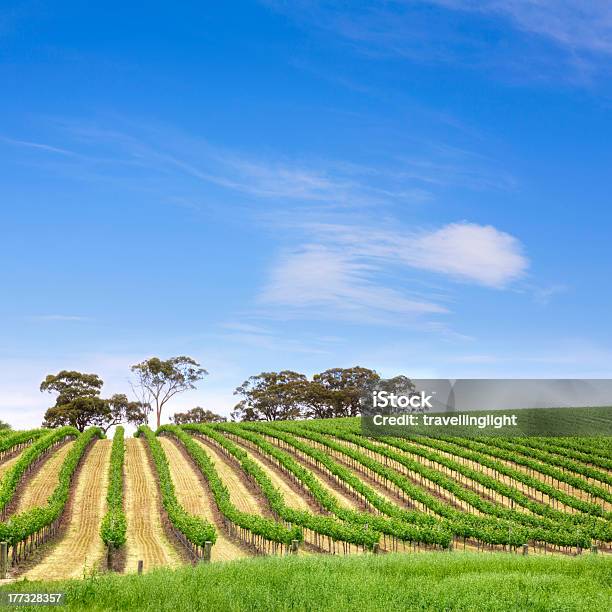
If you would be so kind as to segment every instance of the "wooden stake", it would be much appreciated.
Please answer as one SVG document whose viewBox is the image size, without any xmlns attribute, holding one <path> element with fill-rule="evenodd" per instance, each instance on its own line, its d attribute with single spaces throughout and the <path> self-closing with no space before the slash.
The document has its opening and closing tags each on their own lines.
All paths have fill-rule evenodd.
<svg viewBox="0 0 612 612">
<path fill-rule="evenodd" d="M 8 542 L 0 542 L 0 579 L 4 579 L 6 578 L 8 562 Z"/>
<path fill-rule="evenodd" d="M 137 570 L 139 575 L 143 573 L 143 560 L 138 560 L 138 570 Z"/>
</svg>

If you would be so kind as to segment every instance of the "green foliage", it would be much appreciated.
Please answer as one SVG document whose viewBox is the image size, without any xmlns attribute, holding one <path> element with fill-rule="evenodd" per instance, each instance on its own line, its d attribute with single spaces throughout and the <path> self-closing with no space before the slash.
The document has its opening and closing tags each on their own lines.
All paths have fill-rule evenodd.
<svg viewBox="0 0 612 612">
<path fill-rule="evenodd" d="M 381 379 L 375 371 L 358 366 L 350 368 L 333 368 L 314 375 L 312 381 L 308 386 L 305 399 L 306 407 L 306 416 L 317 418 L 347 417 L 360 415 L 360 404 L 363 394 Z M 405 378 L 406 382 L 414 387 L 409 380 Z"/>
<path fill-rule="evenodd" d="M 263 372 L 256 376 L 252 376 L 236 389 L 234 394 L 243 398 L 235 407 L 231 417 L 235 420 L 252 421 L 264 420 L 269 421 L 295 419 L 301 417 L 303 410 L 303 401 L 308 383 L 307 377 L 302 374 L 288 370 L 278 372 Z"/>
<path fill-rule="evenodd" d="M 105 432 L 112 426 L 127 422 L 137 425 L 143 424 L 146 420 L 148 407 L 140 402 L 129 402 L 127 396 L 123 394 L 115 394 L 109 399 L 103 399 L 99 396 L 103 382 L 96 374 L 85 374 L 74 371 L 63 371 L 56 375 L 48 375 L 41 385 L 40 391 L 58 392 L 55 405 L 45 412 L 43 427 L 53 428 L 65 426 L 72 426 L 83 432 L 87 426 L 97 426 L 102 428 Z"/>
<path fill-rule="evenodd" d="M 495 439 L 495 444 L 485 444 L 473 440 L 451 437 L 440 439 L 441 444 L 434 447 L 477 462 L 509 476 L 545 493 L 567 505 L 586 513 L 602 516 L 604 513 L 601 507 L 578 499 L 574 496 L 563 494 L 557 486 L 550 492 L 550 486 L 544 484 L 541 480 L 525 476 L 523 472 L 509 468 L 498 461 L 491 461 L 491 457 L 527 467 L 531 470 L 550 477 L 558 482 L 565 482 L 576 488 L 580 489 L 596 497 L 612 503 L 612 493 L 603 488 L 589 483 L 584 479 L 544 463 L 528 458 L 533 457 L 549 461 L 546 453 L 518 445 L 505 445 L 503 440 Z M 593 474 L 591 470 L 580 468 L 587 467 L 561 457 L 557 463 L 567 469 L 584 475 Z M 428 443 L 429 439 L 414 438 L 419 442 Z M 612 485 L 612 478 L 608 476 Z"/>
<path fill-rule="evenodd" d="M 578 558 L 558 556 L 528 556 L 501 554 L 474 554 L 457 552 L 452 554 L 433 553 L 337 556 L 327 555 L 252 558 L 226 563 L 202 564 L 175 569 L 160 569 L 141 575 L 104 575 L 85 580 L 35 583 L 22 581 L 0 587 L 1 592 L 66 592 L 66 605 L 61 611 L 138 610 L 144 612 L 211 611 L 254 612 L 290 610 L 294 612 L 336 612 L 350 610 L 368 612 L 443 611 L 499 612 L 506 611 L 558 611 L 609 612 L 612 598 L 612 562 L 606 555 L 584 555 Z"/>
<path fill-rule="evenodd" d="M 54 392 L 58 393 L 57 404 L 66 404 L 78 398 L 87 397 L 95 397 L 99 395 L 103 382 L 97 374 L 87 374 L 75 371 L 68 371 L 64 370 L 55 375 L 48 375 L 40 386 L 40 391 Z"/>
<path fill-rule="evenodd" d="M 203 448 L 199 445 L 179 427 L 167 425 L 159 429 L 158 433 L 170 433 L 179 439 L 191 457 L 198 466 L 209 484 L 218 509 L 224 517 L 236 525 L 266 540 L 283 544 L 288 546 L 294 538 L 300 541 L 304 538 L 300 530 L 296 528 L 287 528 L 279 522 L 238 510 L 231 501 L 229 492 L 219 476 L 213 463 Z M 276 490 L 267 476 L 254 462 L 248 460 L 244 465 L 249 473 L 256 477 L 265 494 L 273 497 L 280 495 Z M 202 433 L 207 430 L 200 426 L 195 425 L 191 426 L 188 425 L 184 428 Z"/>
<path fill-rule="evenodd" d="M 172 418 L 174 424 L 178 425 L 187 424 L 194 424 L 211 423 L 224 422 L 228 419 L 224 417 L 216 414 L 209 410 L 205 410 L 200 407 L 196 407 L 184 413 L 175 413 Z"/>
<path fill-rule="evenodd" d="M 29 440 L 36 439 L 34 443 L 26 448 L 12 467 L 4 476 L 0 482 L 0 510 L 4 509 L 12 499 L 18 485 L 27 469 L 46 451 L 56 443 L 68 436 L 78 436 L 79 432 L 74 428 L 68 426 L 52 431 L 42 430 L 35 430 L 31 432 L 20 432 L 0 442 L 0 451 L 6 443 L 8 448 Z"/>
<path fill-rule="evenodd" d="M 83 454 L 92 440 L 96 437 L 103 437 L 103 432 L 98 428 L 91 428 L 80 434 L 67 454 L 61 467 L 57 485 L 45 506 L 33 508 L 9 518 L 6 522 L 0 523 L 0 541 L 6 541 L 11 546 L 38 532 L 42 528 L 50 525 L 60 517 L 68 500 L 72 478 Z M 69 428 L 72 433 L 76 433 L 73 428 Z"/>
<path fill-rule="evenodd" d="M 457 536 L 476 539 L 486 543 L 517 546 L 530 540 L 565 546 L 580 546 L 584 548 L 590 546 L 592 533 L 584 526 L 578 527 L 566 521 L 562 522 L 513 510 L 485 500 L 478 494 L 465 488 L 439 470 L 427 467 L 403 454 L 379 444 L 375 444 L 364 437 L 350 433 L 345 424 L 328 421 L 293 424 L 282 424 L 282 428 L 303 436 L 345 454 L 396 485 L 410 497 L 438 515 L 447 519 L 449 527 Z M 482 512 L 486 516 L 476 516 L 462 512 L 428 493 L 397 471 L 362 453 L 337 441 L 345 440 L 365 449 L 379 454 L 402 465 L 448 491 L 458 498 Z M 322 435 L 315 430 L 324 430 L 328 435 Z"/>
<path fill-rule="evenodd" d="M 368 525 L 375 530 L 403 541 L 439 545 L 447 548 L 452 539 L 452 533 L 442 522 L 421 513 L 404 510 L 384 499 L 345 468 L 331 459 L 327 454 L 300 442 L 297 438 L 263 425 L 244 424 L 240 427 L 232 427 L 225 430 L 256 444 L 261 450 L 274 456 L 286 465 L 286 453 L 271 445 L 262 438 L 245 432 L 244 428 L 267 434 L 280 439 L 316 460 L 318 464 L 325 466 L 330 472 L 347 483 L 374 507 L 388 515 L 391 519 L 367 512 L 358 512 L 345 508 L 339 504 L 337 499 L 319 485 L 316 479 L 309 478 L 304 483 L 323 506 L 342 520 L 360 525 Z M 297 473 L 292 470 L 298 463 L 287 462 L 289 469 L 300 478 L 302 467 Z"/>
<path fill-rule="evenodd" d="M 193 545 L 203 546 L 206 541 L 216 542 L 216 531 L 213 525 L 200 517 L 188 514 L 177 499 L 166 455 L 162 447 L 149 427 L 141 425 L 136 434 L 144 436 L 149 446 L 157 472 L 162 499 L 162 503 L 170 521 Z"/>
<path fill-rule="evenodd" d="M 48 433 L 48 430 L 40 429 L 33 429 L 35 430 L 21 431 L 14 432 L 9 430 L 0 438 L 0 452 L 7 451 L 16 446 L 36 439 L 45 434 Z"/>
<path fill-rule="evenodd" d="M 612 475 L 604 470 L 612 471 L 612 460 L 601 457 L 594 453 L 585 453 L 583 440 L 583 452 L 561 446 L 555 446 L 552 441 L 546 440 L 546 442 L 532 438 L 519 438 L 506 440 L 495 438 L 490 441 L 490 446 L 508 450 L 515 454 L 525 455 L 543 462 L 548 466 L 559 466 L 565 475 L 567 470 L 612 486 Z M 591 466 L 597 466 L 604 469 L 597 469 Z"/>
<path fill-rule="evenodd" d="M 123 507 L 123 475 L 125 448 L 123 427 L 117 427 L 113 441 L 109 471 L 109 482 L 107 496 L 108 510 L 102 521 L 100 533 L 102 539 L 106 545 L 115 548 L 121 547 L 126 541 L 127 522 Z"/>
<path fill-rule="evenodd" d="M 358 415 L 362 396 L 369 388 L 380 380 L 377 372 L 357 366 L 350 368 L 334 368 L 315 375 L 310 382 L 304 374 L 288 370 L 277 372 L 263 372 L 246 380 L 233 393 L 242 397 L 232 413 L 232 419 L 236 421 L 271 421 L 299 419 L 305 417 L 323 418 Z M 410 380 L 404 379 L 411 385 Z"/>
<path fill-rule="evenodd" d="M 363 546 L 369 548 L 380 539 L 380 534 L 365 523 L 358 524 L 340 521 L 331 517 L 316 515 L 306 511 L 293 509 L 285 505 L 282 494 L 271 483 L 261 468 L 249 458 L 246 452 L 231 441 L 208 426 L 185 426 L 185 429 L 201 433 L 215 440 L 239 460 L 243 469 L 258 481 L 274 512 L 285 521 L 304 527 L 335 540 Z M 317 500 L 325 507 L 336 507 L 337 501 L 320 484 L 310 471 L 303 468 L 286 453 L 279 451 L 274 456 L 289 470 L 309 488 Z M 245 439 L 258 437 L 254 434 L 243 430 L 238 426 L 231 424 L 217 424 L 216 429 L 233 432 L 238 431 Z M 270 454 L 277 450 L 271 447 Z"/>
</svg>

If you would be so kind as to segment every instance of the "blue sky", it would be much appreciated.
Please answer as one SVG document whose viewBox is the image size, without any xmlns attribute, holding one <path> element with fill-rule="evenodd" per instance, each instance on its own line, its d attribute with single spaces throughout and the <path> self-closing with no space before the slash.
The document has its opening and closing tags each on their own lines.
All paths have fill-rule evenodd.
<svg viewBox="0 0 612 612">
<path fill-rule="evenodd" d="M 361 364 L 387 375 L 402 373 L 418 377 L 604 377 L 612 375 L 610 169 L 612 161 L 612 10 L 606 2 L 503 0 L 418 0 L 375 3 L 316 2 L 150 3 L 145 7 L 110 1 L 96 7 L 77 2 L 4 2 L 0 10 L 0 288 L 0 417 L 19 426 L 37 424 L 50 399 L 37 391 L 46 373 L 66 368 L 97 372 L 106 380 L 105 393 L 128 391 L 129 365 L 149 356 L 193 355 L 211 372 L 199 390 L 176 400 L 169 412 L 199 404 L 227 415 L 235 402 L 231 391 L 247 377 L 264 370 L 290 368 L 310 374 L 331 367 Z"/>
</svg>

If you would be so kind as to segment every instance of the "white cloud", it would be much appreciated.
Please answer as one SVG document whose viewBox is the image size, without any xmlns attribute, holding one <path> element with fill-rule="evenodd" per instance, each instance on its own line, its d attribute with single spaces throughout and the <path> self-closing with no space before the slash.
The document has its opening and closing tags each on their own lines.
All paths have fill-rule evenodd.
<svg viewBox="0 0 612 612">
<path fill-rule="evenodd" d="M 528 265 L 522 246 L 516 238 L 491 226 L 485 226 L 468 223 L 453 223 L 442 228 L 416 237 L 403 254 L 405 261 L 413 266 L 491 287 L 503 287 L 524 275 Z"/>
<path fill-rule="evenodd" d="M 284 254 L 271 271 L 269 279 L 260 296 L 263 305 L 281 307 L 285 316 L 329 316 L 359 320 L 404 322 L 406 317 L 446 314 L 449 310 L 441 302 L 439 293 L 424 296 L 413 289 L 405 277 L 411 271 L 432 272 L 452 279 L 498 289 L 504 288 L 525 274 L 529 263 L 517 238 L 493 227 L 462 222 L 427 231 L 405 231 L 403 227 L 391 226 L 386 229 L 364 226 L 314 223 L 303 226 L 312 241 Z M 392 270 L 393 286 L 389 286 L 387 270 Z"/>
<path fill-rule="evenodd" d="M 396 290 L 377 283 L 373 280 L 378 268 L 372 263 L 361 263 L 354 254 L 345 252 L 340 249 L 318 245 L 310 245 L 298 251 L 287 255 L 272 272 L 270 280 L 260 297 L 262 303 L 288 307 L 311 313 L 313 308 L 330 309 L 334 312 L 356 319 L 368 318 L 385 314 L 406 315 L 445 313 L 446 309 L 440 305 L 424 300 L 411 299 Z"/>
</svg>

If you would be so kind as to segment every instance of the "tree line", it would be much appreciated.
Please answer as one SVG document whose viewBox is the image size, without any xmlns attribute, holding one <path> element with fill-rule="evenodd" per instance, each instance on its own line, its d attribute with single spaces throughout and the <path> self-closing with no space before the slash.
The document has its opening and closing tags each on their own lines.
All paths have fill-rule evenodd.
<svg viewBox="0 0 612 612">
<path fill-rule="evenodd" d="M 303 374 L 288 370 L 277 372 L 265 372 L 251 377 L 238 387 L 234 393 L 242 398 L 235 407 L 232 413 L 232 421 L 269 421 L 313 418 L 317 419 L 326 418 L 359 416 L 360 412 L 360 402 L 364 392 L 378 382 L 380 378 L 376 372 L 367 368 L 356 366 L 349 368 L 332 368 L 316 374 L 310 380 Z"/>
<path fill-rule="evenodd" d="M 102 397 L 103 380 L 96 374 L 65 370 L 47 376 L 40 386 L 41 392 L 56 393 L 55 402 L 45 413 L 43 427 L 54 428 L 69 425 L 82 431 L 91 426 L 98 426 L 106 432 L 112 426 L 127 423 L 137 426 L 147 423 L 153 414 L 158 428 L 167 403 L 176 395 L 195 388 L 208 373 L 197 361 L 186 355 L 163 360 L 155 356 L 130 367 L 132 378 L 129 385 L 136 400 L 130 400 L 125 392 L 106 398 Z M 233 421 L 266 421 L 357 416 L 360 412 L 360 400 L 364 391 L 381 379 L 376 372 L 367 368 L 356 366 L 349 368 L 332 368 L 316 374 L 310 379 L 305 375 L 294 371 L 264 372 L 249 378 L 236 388 L 234 394 L 240 398 L 230 415 Z M 176 412 L 171 419 L 176 424 L 223 422 L 226 418 L 198 406 L 185 412 Z"/>
</svg>

